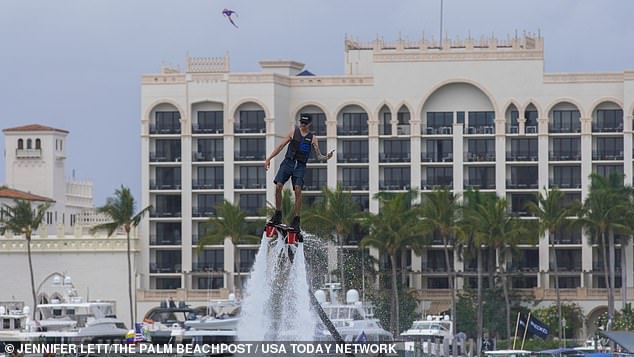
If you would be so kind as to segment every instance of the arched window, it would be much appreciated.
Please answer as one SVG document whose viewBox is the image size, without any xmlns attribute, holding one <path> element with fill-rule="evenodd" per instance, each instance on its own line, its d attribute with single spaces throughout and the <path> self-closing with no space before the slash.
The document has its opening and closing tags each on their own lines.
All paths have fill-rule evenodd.
<svg viewBox="0 0 634 357">
<path fill-rule="evenodd" d="M 38 137 L 35 142 L 35 149 L 41 149 L 41 141 Z"/>
<path fill-rule="evenodd" d="M 32 149 L 32 141 L 31 139 L 27 139 L 27 149 Z"/>
<path fill-rule="evenodd" d="M 23 139 L 19 138 L 21 139 L 18 139 L 17 146 L 18 144 L 18 149 L 22 149 L 24 148 L 24 144 Z"/>
</svg>

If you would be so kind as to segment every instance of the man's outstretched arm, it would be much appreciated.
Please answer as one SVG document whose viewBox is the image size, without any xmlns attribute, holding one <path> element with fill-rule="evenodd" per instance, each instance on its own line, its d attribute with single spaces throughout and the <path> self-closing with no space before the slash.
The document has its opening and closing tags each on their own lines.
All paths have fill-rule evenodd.
<svg viewBox="0 0 634 357">
<path fill-rule="evenodd" d="M 294 133 L 294 130 L 292 129 L 282 142 L 275 148 L 269 157 L 267 157 L 264 163 L 265 170 L 268 170 L 270 166 L 270 161 L 281 152 L 284 147 L 292 140 L 292 137 Z"/>
<path fill-rule="evenodd" d="M 330 151 L 327 155 L 322 154 L 319 148 L 318 141 L 316 137 L 313 137 L 312 143 L 313 147 L 314 150 L 318 160 L 320 161 L 324 161 L 328 160 L 333 156 L 334 150 L 334 149 Z"/>
</svg>

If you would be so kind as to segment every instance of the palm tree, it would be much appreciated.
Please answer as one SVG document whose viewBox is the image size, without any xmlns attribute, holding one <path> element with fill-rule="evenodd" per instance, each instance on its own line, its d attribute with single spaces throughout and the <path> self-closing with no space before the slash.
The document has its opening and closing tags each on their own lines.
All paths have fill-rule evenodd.
<svg viewBox="0 0 634 357">
<path fill-rule="evenodd" d="M 420 245 L 418 221 L 416 209 L 412 208 L 412 200 L 416 197 L 413 191 L 394 193 L 380 192 L 375 195 L 381 206 L 381 212 L 377 214 L 370 214 L 365 218 L 364 223 L 369 229 L 369 234 L 361 240 L 361 247 L 372 246 L 386 252 L 390 258 L 392 294 L 391 299 L 391 313 L 390 328 L 394 336 L 398 334 L 400 326 L 399 299 L 397 281 L 397 256 L 401 250 L 409 246 L 413 249 L 419 250 Z"/>
<path fill-rule="evenodd" d="M 343 251 L 344 237 L 352 233 L 356 224 L 362 216 L 361 210 L 358 204 L 353 201 L 351 193 L 343 190 L 342 186 L 338 184 L 334 191 L 326 187 L 322 191 L 323 199 L 317 202 L 305 212 L 303 221 L 304 228 L 321 236 L 334 236 L 334 241 L 339 244 L 338 259 L 338 265 L 340 272 L 341 289 L 345 292 L 345 286 L 343 264 Z"/>
<path fill-rule="evenodd" d="M 627 189 L 623 184 L 623 175 L 619 173 L 611 173 L 607 178 L 594 173 L 590 176 L 591 180 L 590 193 L 578 211 L 578 224 L 591 232 L 591 238 L 594 242 L 598 242 L 602 251 L 605 283 L 608 291 L 608 320 L 611 321 L 614 315 L 614 282 L 615 278 L 614 265 L 615 256 L 614 237 L 615 232 L 629 233 L 629 228 L 623 218 L 628 216 L 628 210 L 631 206 L 628 201 Z"/>
<path fill-rule="evenodd" d="M 206 224 L 208 227 L 207 233 L 200 239 L 197 250 L 202 251 L 205 245 L 222 244 L 227 237 L 234 246 L 234 259 L 235 265 L 234 270 L 240 275 L 241 270 L 240 261 L 240 256 L 238 250 L 238 245 L 243 241 L 253 242 L 255 243 L 259 242 L 261 238 L 253 234 L 253 225 L 246 221 L 247 213 L 242 210 L 238 204 L 233 204 L 226 200 L 216 206 L 216 217 L 210 217 Z"/>
<path fill-rule="evenodd" d="M 510 303 L 507 280 L 506 265 L 511 254 L 516 247 L 522 237 L 526 236 L 528 232 L 527 228 L 520 221 L 517 217 L 511 216 L 508 212 L 508 205 L 506 199 L 497 197 L 496 199 L 486 200 L 483 203 L 475 204 L 472 211 L 474 220 L 472 222 L 475 226 L 475 232 L 481 242 L 483 242 L 497 252 L 497 256 L 504 295 L 506 308 L 506 323 L 507 339 L 511 340 L 511 330 Z"/>
<path fill-rule="evenodd" d="M 118 229 L 122 227 L 126 231 L 127 247 L 128 287 L 129 303 L 129 308 L 132 327 L 134 323 L 136 315 L 134 309 L 132 282 L 132 273 L 131 252 L 130 233 L 133 228 L 137 227 L 144 214 L 150 210 L 152 206 L 147 206 L 135 214 L 136 202 L 129 188 L 122 185 L 119 189 L 116 189 L 114 197 L 109 197 L 105 205 L 97 208 L 97 213 L 103 213 L 111 219 L 111 222 L 100 224 L 91 228 L 91 232 L 93 233 L 99 230 L 106 230 L 109 238 Z"/>
<path fill-rule="evenodd" d="M 4 234 L 5 229 L 11 231 L 15 234 L 24 234 L 27 241 L 27 253 L 30 277 L 33 302 L 33 318 L 35 318 L 35 313 L 37 305 L 37 301 L 31 252 L 31 238 L 33 231 L 36 231 L 43 220 L 45 214 L 51 204 L 47 202 L 38 205 L 35 211 L 33 210 L 30 202 L 22 200 L 15 200 L 13 206 L 4 204 L 2 210 L 2 222 L 4 226 L 1 233 Z"/>
<path fill-rule="evenodd" d="M 528 202 L 527 208 L 539 221 L 538 225 L 539 235 L 541 236 L 553 234 L 557 231 L 570 225 L 570 220 L 566 217 L 573 216 L 574 210 L 569 206 L 564 208 L 563 203 L 564 193 L 556 188 L 543 192 L 536 193 L 537 202 Z M 551 246 L 550 255 L 552 264 L 554 271 L 554 283 L 556 295 L 556 301 L 559 325 L 559 339 L 562 340 L 563 332 L 563 328 L 561 324 L 562 319 L 562 315 L 558 275 L 558 264 L 555 246 L 555 239 L 550 240 Z"/>
<path fill-rule="evenodd" d="M 476 321 L 477 351 L 481 351 L 483 331 L 482 277 L 483 273 L 483 247 L 486 243 L 478 232 L 479 217 L 477 211 L 477 207 L 486 201 L 493 199 L 490 194 L 481 193 L 480 191 L 470 189 L 464 193 L 465 201 L 462 208 L 463 216 L 462 223 L 464 235 L 462 245 L 467 247 L 467 252 L 471 252 L 475 250 L 475 254 L 477 265 L 477 270 Z"/>
<path fill-rule="evenodd" d="M 453 256 L 450 257 L 448 245 L 452 244 L 455 253 L 456 250 L 457 236 L 462 234 L 460 205 L 458 201 L 458 195 L 455 195 L 446 188 L 442 188 L 423 194 L 423 201 L 420 210 L 420 215 L 423 220 L 422 225 L 427 233 L 438 232 L 443 241 L 446 268 L 449 275 L 448 279 L 451 296 L 451 314 L 455 322 L 456 301 L 455 292 L 455 275 L 452 262 Z M 453 351 L 456 351 L 455 340 L 454 341 Z"/>
</svg>

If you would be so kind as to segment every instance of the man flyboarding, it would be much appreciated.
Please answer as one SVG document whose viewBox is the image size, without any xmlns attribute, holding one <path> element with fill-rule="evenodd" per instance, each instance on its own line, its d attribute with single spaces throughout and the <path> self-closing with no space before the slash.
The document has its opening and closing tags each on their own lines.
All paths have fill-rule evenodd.
<svg viewBox="0 0 634 357">
<path fill-rule="evenodd" d="M 275 212 L 268 224 L 276 225 L 281 224 L 282 216 L 281 208 L 282 196 L 282 190 L 285 183 L 291 178 L 293 188 L 295 195 L 294 216 L 291 227 L 299 232 L 300 227 L 301 195 L 304 183 L 304 177 L 307 163 L 311 150 L 311 145 L 314 150 L 318 160 L 323 161 L 330 159 L 333 155 L 334 150 L 331 150 L 327 155 L 323 155 L 320 151 L 317 138 L 314 133 L 309 130 L 312 123 L 312 117 L 303 114 L 300 118 L 300 125 L 291 129 L 284 139 L 273 151 L 269 157 L 267 157 L 264 163 L 265 170 L 269 169 L 271 160 L 281 152 L 284 147 L 288 144 L 287 151 L 274 180 L 276 186 L 275 201 Z"/>
</svg>

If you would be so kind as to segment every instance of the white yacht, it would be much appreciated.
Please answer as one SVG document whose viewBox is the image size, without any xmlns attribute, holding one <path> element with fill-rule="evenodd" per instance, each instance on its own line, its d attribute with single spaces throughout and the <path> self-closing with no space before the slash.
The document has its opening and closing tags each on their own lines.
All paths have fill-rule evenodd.
<svg viewBox="0 0 634 357">
<path fill-rule="evenodd" d="M 27 340 L 37 340 L 73 342 L 84 342 L 125 341 L 129 330 L 122 321 L 116 318 L 114 302 L 94 301 L 84 301 L 82 297 L 76 296 L 68 296 L 65 302 L 55 299 L 51 303 L 38 305 L 36 311 L 36 320 L 32 321 L 22 336 Z"/>
<path fill-rule="evenodd" d="M 213 300 L 209 302 L 205 315 L 195 320 L 188 320 L 184 322 L 185 327 L 197 330 L 219 331 L 220 330 L 236 330 L 239 321 L 240 305 L 236 300 L 234 294 L 230 294 L 228 300 Z"/>
<path fill-rule="evenodd" d="M 235 341 L 236 336 L 237 318 L 224 315 L 212 316 L 208 313 L 207 316 L 201 317 L 202 313 L 199 314 L 199 309 L 192 308 L 183 302 L 179 302 L 178 306 L 172 301 L 161 302 L 160 306 L 150 309 L 145 316 L 143 326 L 144 335 L 147 337 L 148 341 L 154 344 L 175 343 L 204 343 L 227 342 Z"/>
<path fill-rule="evenodd" d="M 0 302 L 0 342 L 5 341 L 16 341 L 20 339 L 20 335 L 27 326 L 30 320 L 29 316 L 30 312 L 29 306 L 25 307 L 22 302 Z"/>
<path fill-rule="evenodd" d="M 417 345 L 424 351 L 428 350 L 428 344 L 431 343 L 439 344 L 441 350 L 444 345 L 451 346 L 455 334 L 453 321 L 451 320 L 449 315 L 428 315 L 425 320 L 416 320 L 409 329 L 402 333 L 401 335 L 405 341 L 404 346 L 406 351 L 414 351 Z"/>
<path fill-rule="evenodd" d="M 393 341 L 393 337 L 391 333 L 383 329 L 378 319 L 374 318 L 374 307 L 359 300 L 359 294 L 357 290 L 353 289 L 348 290 L 346 294 L 346 303 L 338 303 L 335 289 L 331 284 L 330 289 L 330 301 L 326 301 L 326 293 L 322 290 L 315 291 L 315 297 L 345 342 L 384 342 Z M 320 324 L 317 329 L 315 339 L 318 341 L 329 341 L 333 339 L 326 327 Z"/>
</svg>

